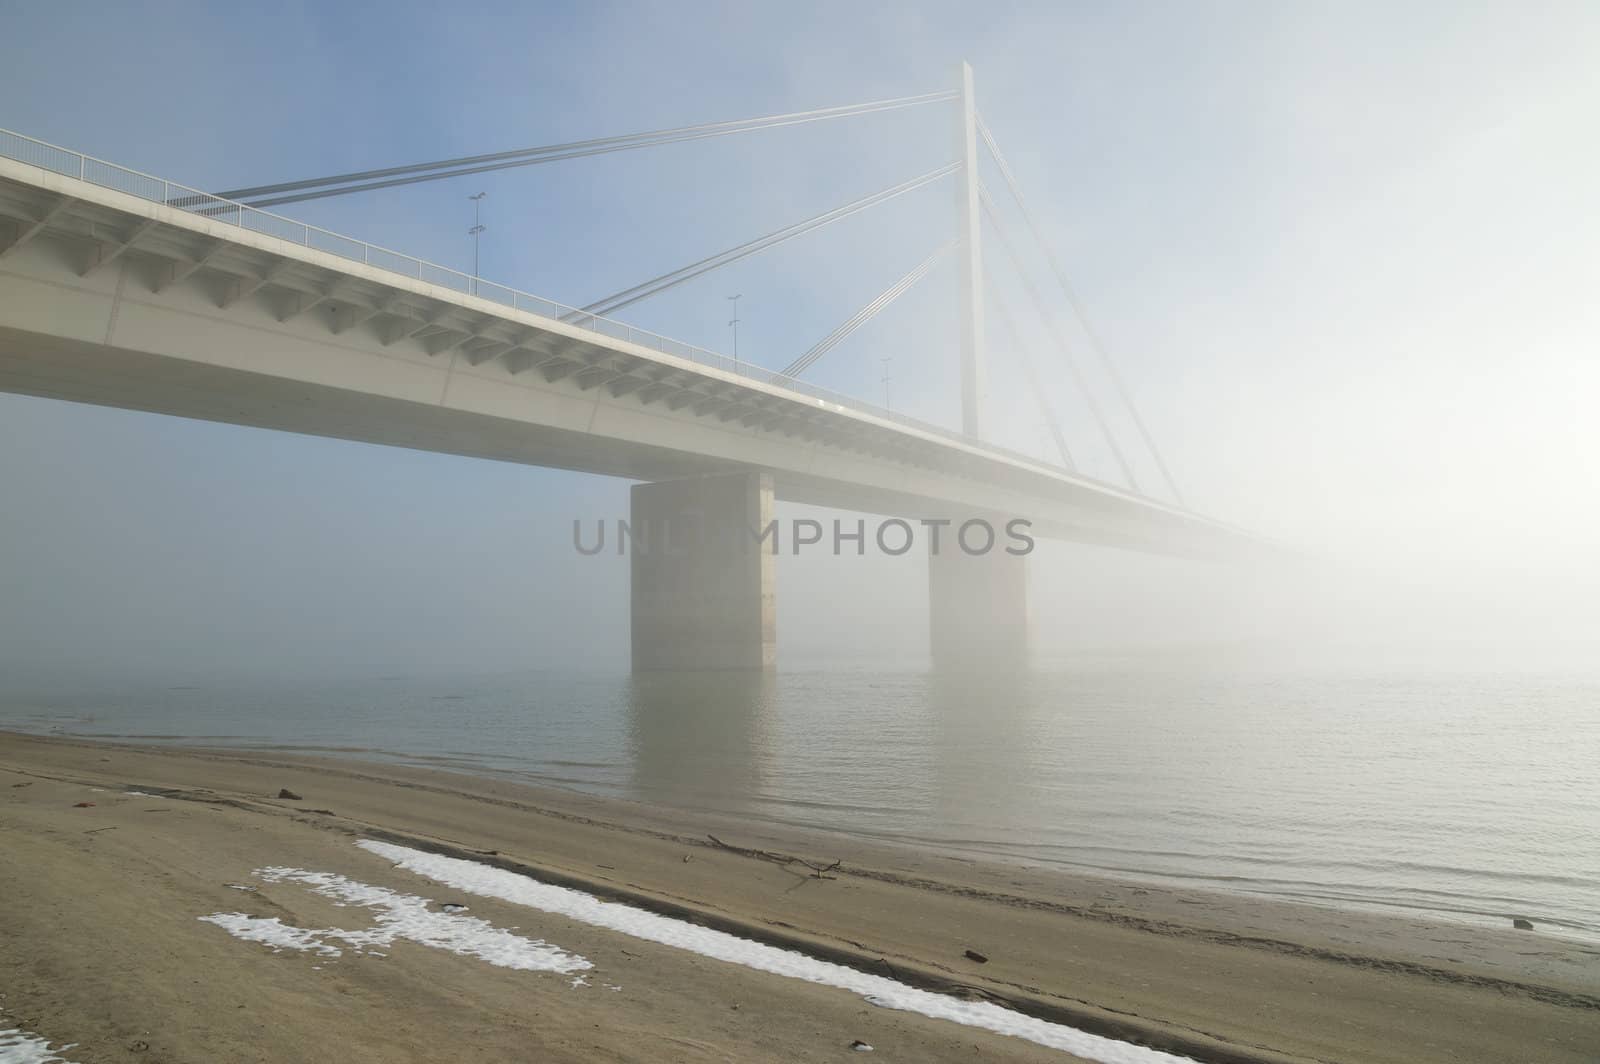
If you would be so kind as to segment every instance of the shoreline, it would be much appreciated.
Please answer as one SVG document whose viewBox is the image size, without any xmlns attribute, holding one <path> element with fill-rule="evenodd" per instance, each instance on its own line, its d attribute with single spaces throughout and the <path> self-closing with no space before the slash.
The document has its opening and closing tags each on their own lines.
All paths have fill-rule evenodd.
<svg viewBox="0 0 1600 1064">
<path fill-rule="evenodd" d="M 64 822 L 88 818 L 65 802 L 31 808 L 49 789 L 99 787 L 106 793 L 140 791 L 204 822 L 223 817 L 256 866 L 304 863 L 286 850 L 321 849 L 339 861 L 353 838 L 382 839 L 516 871 L 865 970 L 888 970 L 931 989 L 977 995 L 1046 1019 L 1217 1060 L 1500 1060 L 1540 1043 L 1539 1060 L 1584 1060 L 1600 1038 L 1600 953 L 1576 941 L 1540 933 L 1380 915 L 1238 892 L 1222 893 L 931 851 L 925 848 L 718 814 L 681 811 L 450 770 L 245 749 L 156 746 L 0 731 L 0 780 L 28 786 L 0 788 L 0 835 L 36 844 L 42 855 Z M 141 842 L 191 851 L 214 836 L 215 824 L 132 813 L 90 838 L 96 853 Z M 912 1024 L 927 1060 L 970 1053 L 971 1033 L 930 1019 Z M 86 877 L 119 877 L 118 863 L 74 853 L 51 856 Z M 41 931 L 24 903 L 0 917 L 0 928 L 25 940 Z M 29 869 L 13 861 L 13 897 L 30 897 Z M 752 976 L 720 971 L 708 977 L 740 994 Z M 305 796 L 303 801 L 276 800 L 278 786 Z M 997 1052 L 1017 1051 L 1018 1039 L 1000 1039 Z M 771 1059 L 805 1058 L 791 1045 Z"/>
<path fill-rule="evenodd" d="M 778 834 L 799 833 L 878 846 L 1023 868 L 1050 869 L 1064 876 L 1106 880 L 1114 883 L 1217 895 L 1260 904 L 1301 906 L 1336 912 L 1427 922 L 1443 921 L 1467 930 L 1491 932 L 1509 927 L 1516 918 L 1531 920 L 1540 934 L 1600 948 L 1600 932 L 1572 926 L 1534 906 L 1496 911 L 1416 904 L 1382 898 L 1314 893 L 1324 887 L 1311 881 L 1300 884 L 1305 890 L 1277 890 L 1232 884 L 1255 882 L 1241 876 L 1192 874 L 1119 867 L 1028 854 L 1021 849 L 981 840 L 965 843 L 929 836 L 901 835 L 804 822 L 769 813 L 737 812 L 678 804 L 651 805 L 610 788 L 514 769 L 499 770 L 468 758 L 422 755 L 368 746 L 315 746 L 278 742 L 210 744 L 205 736 L 20 731 L 0 724 L 0 734 L 174 751 L 316 760 L 443 773 L 471 780 L 492 780 L 570 796 L 658 810 L 677 819 L 706 816 L 759 824 Z"/>
</svg>

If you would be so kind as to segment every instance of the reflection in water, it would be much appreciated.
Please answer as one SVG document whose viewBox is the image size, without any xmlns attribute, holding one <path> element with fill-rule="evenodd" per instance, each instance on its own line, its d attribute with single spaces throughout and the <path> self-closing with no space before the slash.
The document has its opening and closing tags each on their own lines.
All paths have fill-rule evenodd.
<svg viewBox="0 0 1600 1064">
<path fill-rule="evenodd" d="M 629 679 L 627 692 L 628 728 L 632 794 L 636 799 L 726 811 L 746 811 L 761 792 L 763 764 L 769 753 L 771 719 L 775 697 L 775 677 L 768 671 L 673 671 L 635 674 Z"/>
<path fill-rule="evenodd" d="M 627 681 L 628 794 L 636 800 L 806 823 L 864 834 L 976 845 L 997 853 L 1033 841 L 1039 752 L 1041 695 L 1027 671 L 1011 670 L 935 670 L 890 684 L 872 683 L 872 700 L 853 690 L 843 699 L 825 675 L 719 671 L 638 673 Z"/>
<path fill-rule="evenodd" d="M 927 703 L 931 711 L 930 730 L 933 737 L 934 818 L 943 836 L 1011 843 L 1025 825 L 1026 814 L 1022 804 L 1032 763 L 1034 693 L 1026 670 L 1000 669 L 979 672 L 936 669 L 927 675 Z"/>
</svg>

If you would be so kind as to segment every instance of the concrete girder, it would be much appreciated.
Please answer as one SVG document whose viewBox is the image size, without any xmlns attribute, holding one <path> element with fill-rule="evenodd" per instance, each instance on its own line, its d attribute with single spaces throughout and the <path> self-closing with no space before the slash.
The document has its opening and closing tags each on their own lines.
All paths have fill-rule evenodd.
<svg viewBox="0 0 1600 1064">
<path fill-rule="evenodd" d="M 696 417 L 702 417 L 735 401 L 730 397 L 714 394 L 694 404 L 693 411 Z"/>
<path fill-rule="evenodd" d="M 754 427 L 759 424 L 767 427 L 776 419 L 780 419 L 784 416 L 778 413 L 773 406 L 762 404 L 757 404 L 756 409 L 746 414 L 740 418 L 740 423 L 745 427 Z"/>
<path fill-rule="evenodd" d="M 329 301 L 342 298 L 342 293 L 347 292 L 347 287 L 335 281 L 319 291 L 303 291 L 297 290 L 291 293 L 277 319 L 285 323 Z"/>
<path fill-rule="evenodd" d="M 809 413 L 802 421 L 800 433 L 804 439 L 821 442 L 826 442 L 831 432 L 836 432 L 829 419 L 817 413 Z"/>
<path fill-rule="evenodd" d="M 647 406 L 664 399 L 668 400 L 669 409 L 677 410 L 689 400 L 674 406 L 670 401 L 686 394 L 694 394 L 695 377 L 677 369 L 665 368 L 653 374 L 653 381 L 640 398 L 642 404 Z"/>
<path fill-rule="evenodd" d="M 379 316 L 402 314 L 404 306 L 404 293 L 395 292 L 373 305 L 361 306 L 346 302 L 335 315 L 332 324 L 332 332 L 337 335 L 358 327 Z"/>
<path fill-rule="evenodd" d="M 764 396 L 748 397 L 746 402 L 725 420 L 737 418 L 744 427 L 760 426 L 766 429 L 795 417 L 794 404 L 783 400 Z"/>
<path fill-rule="evenodd" d="M 601 366 L 614 353 L 601 348 L 595 348 L 581 340 L 573 339 L 555 349 L 544 368 L 544 375 L 547 381 L 554 382 L 576 373 L 583 373 Z M 603 381 L 585 386 L 586 390 Z"/>
<path fill-rule="evenodd" d="M 811 413 L 793 415 L 790 420 L 790 427 L 788 431 L 793 435 L 797 435 L 804 439 L 814 438 L 814 430 L 818 423 L 819 419 Z"/>
<path fill-rule="evenodd" d="M 693 388 L 687 387 L 680 390 L 666 401 L 669 410 L 675 412 L 704 398 L 705 393 Z"/>
<path fill-rule="evenodd" d="M 0 247 L 0 258 L 20 248 L 29 242 L 58 217 L 73 207 L 79 201 L 73 196 L 60 196 L 52 202 L 42 215 L 32 219 L 17 219 L 18 233 L 10 242 Z"/>
<path fill-rule="evenodd" d="M 782 404 L 769 398 L 756 396 L 744 396 L 739 403 L 719 414 L 719 420 L 725 422 L 737 419 L 743 424 L 748 426 L 753 418 L 763 419 L 772 415 Z"/>
<path fill-rule="evenodd" d="M 583 364 L 562 356 L 561 358 L 553 359 L 542 368 L 542 374 L 547 382 L 554 383 L 561 380 L 575 372 L 586 368 Z"/>
<path fill-rule="evenodd" d="M 112 262 L 135 243 L 138 239 L 158 224 L 157 220 L 152 218 L 144 220 L 136 224 L 119 239 L 112 241 L 99 241 L 91 248 L 84 266 L 79 272 L 79 276 L 87 276 L 95 270 Z"/>
<path fill-rule="evenodd" d="M 295 260 L 287 258 L 279 258 L 259 273 L 246 277 L 233 279 L 224 293 L 219 305 L 221 309 L 226 309 L 252 295 L 264 286 L 278 281 L 294 267 Z"/>
<path fill-rule="evenodd" d="M 527 347 L 521 347 L 508 352 L 505 357 L 504 363 L 509 372 L 514 375 L 536 368 L 542 368 L 556 361 L 560 361 L 562 356 L 556 355 L 544 350 Z"/>
<path fill-rule="evenodd" d="M 611 395 L 618 398 L 640 389 L 651 383 L 648 378 L 643 378 L 635 376 L 625 376 L 612 382 L 608 386 Z"/>
<path fill-rule="evenodd" d="M 505 347 L 496 353 L 497 356 L 504 356 L 509 369 L 514 357 L 521 361 L 520 357 L 526 350 L 530 356 L 534 353 L 528 350 L 542 334 L 540 330 L 530 327 L 524 327 L 515 338 L 507 342 Z M 526 364 L 510 370 L 516 374 L 527 368 Z"/>
<path fill-rule="evenodd" d="M 639 391 L 638 398 L 641 405 L 648 406 L 662 399 L 677 386 L 662 380 L 657 380 L 646 385 Z"/>
<path fill-rule="evenodd" d="M 447 330 L 446 335 L 436 336 L 424 345 L 425 352 L 432 358 L 450 352 L 476 339 L 486 338 L 485 329 L 493 324 L 497 319 L 491 316 L 480 316 L 477 321 L 466 327 L 440 324 L 442 329 Z M 454 336 L 454 339 L 446 339 L 446 336 Z"/>
<path fill-rule="evenodd" d="M 675 405 L 669 402 L 669 408 L 675 410 L 680 409 L 682 405 L 693 404 L 693 412 L 696 417 L 701 417 L 730 403 L 737 401 L 741 387 L 735 383 L 714 382 L 706 390 L 693 392 L 686 399 L 685 403 Z"/>
<path fill-rule="evenodd" d="M 443 328 L 441 321 L 449 315 L 447 309 L 437 309 L 431 314 L 425 314 L 405 319 L 381 341 L 384 346 L 390 346 L 402 340 L 415 338 L 428 331 L 437 328 Z"/>
<path fill-rule="evenodd" d="M 570 343 L 552 347 L 544 343 L 526 344 L 506 356 L 506 366 L 513 375 L 531 369 L 544 369 L 557 363 L 570 361 L 577 345 Z"/>
<path fill-rule="evenodd" d="M 611 392 L 615 398 L 638 391 L 641 405 L 648 405 L 663 398 L 668 392 L 680 386 L 673 383 L 673 379 L 679 375 L 677 371 L 663 367 L 652 367 L 647 363 L 639 362 L 631 369 L 627 382 L 621 385 L 612 385 Z"/>
<path fill-rule="evenodd" d="M 579 376 L 579 389 L 586 390 L 624 380 L 635 374 L 639 365 L 638 361 L 624 354 L 607 354 L 591 360 L 589 370 Z"/>
<path fill-rule="evenodd" d="M 214 239 L 193 257 L 189 259 L 169 262 L 162 270 L 153 290 L 158 293 L 171 286 L 180 284 L 209 263 L 216 254 L 228 246 L 228 241 L 220 239 Z"/>
<path fill-rule="evenodd" d="M 469 330 L 456 326 L 438 325 L 436 331 L 424 338 L 423 349 L 430 358 L 450 352 L 468 340 L 472 339 L 475 334 Z"/>
<path fill-rule="evenodd" d="M 488 363 L 498 356 L 512 349 L 515 345 L 509 341 L 486 337 L 476 337 L 461 345 L 461 349 L 468 364 L 475 367 Z"/>
</svg>

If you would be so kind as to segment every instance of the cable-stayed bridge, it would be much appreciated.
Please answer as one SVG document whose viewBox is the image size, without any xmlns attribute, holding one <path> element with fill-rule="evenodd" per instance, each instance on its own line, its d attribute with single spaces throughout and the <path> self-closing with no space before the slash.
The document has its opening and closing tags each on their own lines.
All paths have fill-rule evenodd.
<svg viewBox="0 0 1600 1064">
<path fill-rule="evenodd" d="M 969 67 L 957 90 L 207 193 L 11 132 L 0 131 L 0 390 L 632 478 L 635 526 L 693 511 L 759 530 L 777 498 L 918 521 L 1025 518 L 1037 535 L 1194 556 L 1234 555 L 1261 546 L 1253 536 L 1189 511 L 1114 365 L 1083 317 L 1090 341 L 1163 479 L 1164 500 L 1146 495 L 1106 417 L 978 174 L 979 151 L 987 149 L 1035 238 L 1041 236 L 1013 173 L 975 107 Z M 571 307 L 299 222 L 264 209 L 387 187 L 930 105 L 951 108 L 961 150 L 955 161 L 589 303 Z M 693 279 L 937 182 L 957 185 L 952 227 L 931 254 L 782 370 L 734 359 L 627 325 L 611 315 Z M 776 643 L 772 554 L 759 551 L 703 552 L 693 558 L 633 553 L 635 667 L 763 667 L 773 663 Z M 961 269 L 961 426 L 938 426 L 812 385 L 802 374 L 950 257 Z M 1031 310 L 1042 319 L 1126 480 L 1118 486 L 1080 474 L 1031 354 L 1022 365 L 1050 429 L 1057 456 L 1048 462 L 985 440 L 986 310 L 1008 319 L 1009 311 L 985 296 L 984 231 L 1020 272 Z M 971 557 L 947 542 L 930 564 L 935 656 L 1014 657 L 1026 643 L 1025 565 L 998 550 Z M 1082 317 L 1059 263 L 1040 238 L 1055 285 Z M 895 352 L 899 365 L 915 364 L 915 352 Z"/>
</svg>

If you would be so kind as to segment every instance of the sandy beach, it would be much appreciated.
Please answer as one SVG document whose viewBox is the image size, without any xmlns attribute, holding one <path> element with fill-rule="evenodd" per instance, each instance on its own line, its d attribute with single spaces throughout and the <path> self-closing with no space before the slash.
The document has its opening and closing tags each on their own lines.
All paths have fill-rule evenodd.
<svg viewBox="0 0 1600 1064">
<path fill-rule="evenodd" d="M 870 1003 L 858 993 L 748 967 L 429 879 L 360 844 L 364 840 L 478 863 L 949 995 L 1201 1060 L 1401 1062 L 1600 1060 L 1600 949 L 1545 934 L 1333 910 L 959 858 L 903 846 L 667 810 L 453 773 L 265 752 L 161 749 L 0 733 L 0 1029 L 20 1028 L 77 1062 L 669 1060 L 840 1060 L 860 1041 L 886 1060 L 1075 1060 L 1075 1055 L 996 1032 Z M 347 896 L 356 887 L 388 897 L 425 898 L 430 915 L 454 902 L 506 942 L 540 941 L 588 964 L 581 971 L 525 970 L 404 935 L 370 948 L 286 946 L 240 936 L 204 918 L 226 913 L 248 928 L 343 929 L 358 938 L 380 912 Z"/>
</svg>

